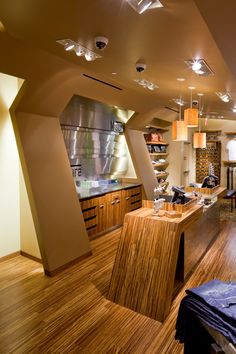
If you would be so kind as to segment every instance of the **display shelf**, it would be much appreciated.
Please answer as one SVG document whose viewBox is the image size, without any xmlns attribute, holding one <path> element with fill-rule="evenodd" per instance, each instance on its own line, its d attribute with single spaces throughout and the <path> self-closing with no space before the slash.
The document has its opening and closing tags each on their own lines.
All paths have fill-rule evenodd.
<svg viewBox="0 0 236 354">
<path fill-rule="evenodd" d="M 148 129 L 154 129 L 160 132 L 163 132 L 164 133 L 169 131 L 169 129 L 158 126 L 153 125 L 149 125 L 145 127 Z"/>
<path fill-rule="evenodd" d="M 153 142 L 147 141 L 146 144 L 149 145 L 164 145 L 168 146 L 169 144 L 170 143 L 162 142 Z"/>
<path fill-rule="evenodd" d="M 156 164 L 152 164 L 154 168 L 155 167 L 164 167 L 165 165 L 165 168 L 170 164 L 167 162 L 164 163 Z"/>
<path fill-rule="evenodd" d="M 225 135 L 236 135 L 236 132 L 225 132 Z"/>
<path fill-rule="evenodd" d="M 198 183 L 202 183 L 203 179 L 209 174 L 209 166 L 210 162 L 213 165 L 214 169 L 214 173 L 218 178 L 219 176 L 219 182 L 220 184 L 221 170 L 221 142 L 218 140 L 213 143 L 212 145 L 210 141 L 207 141 L 207 145 L 205 149 L 196 149 L 196 182 Z"/>
<path fill-rule="evenodd" d="M 156 178 L 160 179 L 158 178 L 164 178 L 168 177 L 169 173 L 167 172 L 163 173 L 157 174 L 156 175 L 155 174 Z"/>
<path fill-rule="evenodd" d="M 168 153 L 160 153 L 156 152 L 158 153 L 149 153 L 150 156 L 155 156 L 153 155 L 162 156 L 167 156 L 170 154 Z"/>
</svg>

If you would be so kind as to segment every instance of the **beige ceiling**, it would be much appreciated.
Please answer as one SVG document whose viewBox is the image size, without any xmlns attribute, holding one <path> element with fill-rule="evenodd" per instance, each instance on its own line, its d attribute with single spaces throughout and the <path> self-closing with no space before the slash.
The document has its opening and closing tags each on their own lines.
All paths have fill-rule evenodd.
<svg viewBox="0 0 236 354">
<path fill-rule="evenodd" d="M 6 0 L 0 0 L 0 18 L 10 36 L 24 41 L 34 47 L 38 47 L 67 60 L 93 73 L 98 78 L 125 89 L 128 94 L 132 95 L 132 108 L 134 108 L 133 99 L 135 92 L 140 106 L 140 99 L 151 101 L 153 106 L 177 108 L 171 98 L 178 98 L 181 90 L 184 100 L 189 101 L 189 91 L 188 86 L 196 86 L 195 92 L 204 93 L 203 102 L 205 113 L 216 112 L 228 119 L 236 119 L 236 114 L 232 114 L 232 108 L 236 102 L 236 82 L 233 73 L 236 74 L 234 41 L 235 35 L 228 37 L 227 32 L 236 32 L 234 25 L 234 16 L 236 8 L 236 0 L 222 2 L 227 9 L 222 12 L 220 1 L 206 0 L 162 0 L 164 8 L 148 11 L 140 16 L 123 0 Z M 94 37 L 98 35 L 103 35 L 109 38 L 109 43 L 106 49 L 100 53 L 104 57 L 93 62 L 88 62 L 72 53 L 64 51 L 63 47 L 56 43 L 57 39 L 71 38 L 94 51 Z M 215 76 L 201 77 L 189 70 L 183 60 L 196 58 L 204 58 L 213 71 Z M 135 63 L 141 59 L 147 64 L 147 70 L 140 76 L 157 84 L 159 88 L 152 92 L 137 85 L 133 80 L 139 77 L 135 69 Z M 232 97 L 232 102 L 224 103 L 215 95 L 216 91 L 229 91 Z M 176 80 L 179 76 L 187 79 L 181 85 Z M 124 108 L 130 108 L 127 96 Z M 118 72 L 115 76 L 111 72 Z"/>
</svg>

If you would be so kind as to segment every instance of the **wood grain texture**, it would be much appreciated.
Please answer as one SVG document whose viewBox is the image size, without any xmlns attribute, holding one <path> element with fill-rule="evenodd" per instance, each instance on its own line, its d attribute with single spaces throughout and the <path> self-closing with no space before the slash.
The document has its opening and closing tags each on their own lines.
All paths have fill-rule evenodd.
<svg viewBox="0 0 236 354">
<path fill-rule="evenodd" d="M 236 223 L 224 224 L 219 236 L 173 302 L 170 313 L 163 324 L 111 302 L 106 299 L 110 278 L 120 234 L 119 230 L 101 237 L 91 242 L 93 254 L 91 257 L 51 278 L 45 277 L 42 265 L 21 256 L 2 262 L 0 267 L 0 353 L 33 354 L 52 353 L 109 354 L 179 354 L 183 353 L 183 346 L 174 340 L 176 318 L 179 304 L 184 295 L 184 289 L 199 285 L 214 278 L 225 280 L 236 280 L 235 270 L 236 266 Z"/>
<path fill-rule="evenodd" d="M 219 220 L 219 208 L 216 202 L 214 207 L 210 208 L 204 213 L 202 206 L 195 205 L 180 217 L 172 219 L 165 216 L 159 217 L 154 214 L 152 209 L 143 208 L 131 213 L 126 214 L 123 228 L 112 274 L 108 295 L 108 299 L 120 305 L 124 306 L 161 322 L 165 319 L 169 312 L 174 291 L 176 277 L 180 280 L 185 280 L 186 278 L 200 260 L 212 240 L 219 233 L 219 226 L 217 220 Z M 180 244 L 181 234 L 183 234 L 183 242 Z M 180 274 L 184 277 L 181 279 Z"/>
</svg>

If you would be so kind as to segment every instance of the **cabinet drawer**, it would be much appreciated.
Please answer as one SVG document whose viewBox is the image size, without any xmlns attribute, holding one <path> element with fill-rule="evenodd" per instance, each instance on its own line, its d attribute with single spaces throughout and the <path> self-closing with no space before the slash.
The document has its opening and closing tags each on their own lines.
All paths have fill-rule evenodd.
<svg viewBox="0 0 236 354">
<path fill-rule="evenodd" d="M 118 199 L 120 202 L 122 194 L 121 191 L 117 191 L 117 192 L 108 193 L 106 196 L 106 201 L 108 202 L 112 202 L 116 201 L 117 203 Z"/>
<path fill-rule="evenodd" d="M 141 194 L 141 187 L 134 187 L 136 188 L 125 189 L 127 190 L 122 190 L 122 197 L 128 197 L 135 196 L 139 194 Z"/>
<path fill-rule="evenodd" d="M 82 211 L 84 211 L 91 208 L 98 206 L 99 202 L 99 198 L 97 197 L 95 198 L 93 198 L 86 200 L 80 202 L 81 207 Z"/>
</svg>

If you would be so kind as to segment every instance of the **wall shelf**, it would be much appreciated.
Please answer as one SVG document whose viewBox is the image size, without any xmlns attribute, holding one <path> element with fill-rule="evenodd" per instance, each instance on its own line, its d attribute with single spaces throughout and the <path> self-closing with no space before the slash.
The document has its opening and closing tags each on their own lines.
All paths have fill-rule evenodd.
<svg viewBox="0 0 236 354">
<path fill-rule="evenodd" d="M 163 172 L 165 173 L 156 174 L 156 178 L 160 179 L 158 178 L 164 178 L 168 177 L 169 173 L 167 172 Z"/>
<path fill-rule="evenodd" d="M 155 156 L 153 155 L 162 156 L 167 156 L 170 154 L 168 153 L 149 153 L 150 156 Z"/>
<path fill-rule="evenodd" d="M 168 162 L 164 162 L 164 163 L 157 164 L 153 164 L 153 167 L 164 167 L 165 166 L 166 167 L 170 164 Z"/>
<path fill-rule="evenodd" d="M 153 142 L 147 141 L 146 144 L 149 145 L 167 145 L 165 146 L 169 145 L 169 143 L 163 142 Z"/>
</svg>

